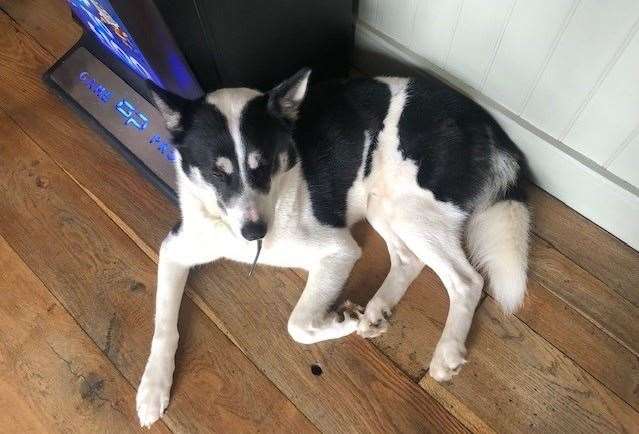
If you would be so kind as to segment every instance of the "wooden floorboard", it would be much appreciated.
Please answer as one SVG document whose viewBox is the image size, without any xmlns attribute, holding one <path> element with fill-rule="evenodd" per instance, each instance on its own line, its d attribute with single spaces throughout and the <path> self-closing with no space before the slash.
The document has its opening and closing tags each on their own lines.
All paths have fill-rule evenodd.
<svg viewBox="0 0 639 434">
<path fill-rule="evenodd" d="M 18 23 L 22 29 L 33 37 L 47 51 L 57 59 L 67 52 L 81 36 L 82 32 L 81 28 L 73 22 L 67 0 L 0 0 L 0 9 Z"/>
<path fill-rule="evenodd" d="M 546 241 L 568 258 L 639 308 L 639 254 L 633 249 L 542 190 L 536 187 L 530 187 L 529 192 L 531 208 L 535 211 L 533 220 L 535 233 Z"/>
<path fill-rule="evenodd" d="M 639 308 L 563 255 L 546 242 L 540 238 L 533 236 L 530 257 L 529 276 L 541 284 L 598 326 L 635 354 L 639 356 Z"/>
<path fill-rule="evenodd" d="M 121 375 L 99 349 L 4 240 L 0 238 L 0 339 L 0 431 L 49 433 L 86 432 L 140 432 L 135 411 L 135 390 Z M 152 432 L 170 432 L 162 422 L 153 426 Z"/>
<path fill-rule="evenodd" d="M 528 286 L 528 293 L 523 308 L 515 315 L 530 328 L 574 361 L 591 375 L 632 406 L 635 410 L 639 410 L 639 357 L 606 333 L 542 285 L 531 279 Z"/>
<path fill-rule="evenodd" d="M 360 341 L 338 343 L 326 349 L 329 355 L 318 358 L 318 348 L 310 349 L 296 345 L 286 335 L 285 321 L 292 304 L 277 306 L 271 317 L 257 316 L 269 311 L 259 304 L 245 303 L 238 307 L 245 311 L 233 312 L 236 294 L 262 299 L 266 305 L 274 302 L 267 296 L 282 283 L 275 276 L 262 277 L 264 297 L 255 297 L 252 281 L 242 286 L 236 283 L 228 284 L 236 290 L 220 292 L 220 296 L 231 297 L 221 302 L 211 301 L 209 295 L 217 295 L 211 288 L 219 287 L 216 275 L 202 276 L 203 287 L 199 287 L 200 300 L 209 313 L 217 315 L 214 319 L 224 327 L 256 365 L 274 381 L 314 423 L 328 431 L 336 432 L 356 430 L 374 432 L 382 428 L 413 432 L 432 430 L 459 431 L 464 427 L 426 393 L 406 377 L 368 343 Z M 140 178 L 132 179 L 137 176 L 119 156 L 104 150 L 105 144 L 96 140 L 95 135 L 87 131 L 79 131 L 79 137 L 69 131 L 73 117 L 31 74 L 52 61 L 46 52 L 32 43 L 26 35 L 7 36 L 7 52 L 27 51 L 32 63 L 20 73 L 15 67 L 8 76 L 14 85 L 0 90 L 4 97 L 4 108 L 17 123 L 71 174 L 127 222 L 145 243 L 157 251 L 159 241 L 171 224 L 161 224 L 166 215 L 176 215 L 176 210 Z M 320 381 L 310 374 L 310 364 L 320 360 L 326 370 Z M 283 287 L 290 301 L 297 296 L 298 281 Z M 278 340 L 278 351 L 285 355 L 289 363 L 284 363 L 282 354 L 271 352 L 274 345 L 264 345 L 272 335 Z M 35 99 L 39 103 L 25 115 L 24 106 Z M 283 271 L 284 275 L 298 279 L 291 271 Z M 320 408 L 315 402 L 319 396 L 324 404 Z M 139 202 L 130 200 L 139 193 Z M 107 176 L 97 178 L 96 172 Z M 82 141 L 84 133 L 89 143 Z"/>
<path fill-rule="evenodd" d="M 593 433 L 636 432 L 638 416 L 633 409 L 513 316 L 505 317 L 490 296 L 482 304 L 477 312 L 471 333 L 468 360 L 461 373 L 448 385 L 437 385 L 428 375 L 419 383 L 427 390 L 445 387 L 446 395 L 439 390 L 432 395 L 443 396 L 446 402 L 460 401 L 462 408 L 457 414 L 463 416 L 465 411 L 469 411 L 471 420 L 479 418 L 498 432 L 559 433 L 584 432 Z"/>
<path fill-rule="evenodd" d="M 99 209 L 97 205 L 3 113 L 0 117 L 0 202 L 4 205 L 0 214 L 0 233 L 113 363 L 131 385 L 138 385 L 151 342 L 154 299 L 155 264 Z M 173 431 L 186 432 L 202 431 L 243 432 L 282 430 L 290 432 L 312 432 L 315 428 L 189 300 L 185 300 L 181 313 L 180 335 L 181 339 L 171 403 L 165 422 Z"/>
</svg>

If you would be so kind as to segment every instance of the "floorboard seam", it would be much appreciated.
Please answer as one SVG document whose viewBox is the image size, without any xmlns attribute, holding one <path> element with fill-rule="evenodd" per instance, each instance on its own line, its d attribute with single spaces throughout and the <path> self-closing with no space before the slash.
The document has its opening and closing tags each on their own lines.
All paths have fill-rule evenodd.
<svg viewBox="0 0 639 434">
<path fill-rule="evenodd" d="M 639 352 L 638 352 L 632 348 L 620 338 L 613 334 L 612 332 L 608 331 L 606 327 L 598 321 L 593 318 L 586 312 L 582 309 L 572 304 L 559 293 L 551 289 L 538 279 L 534 277 L 529 277 L 529 279 L 533 280 L 562 302 L 564 304 L 570 308 L 601 331 L 607 335 L 637 357 L 639 357 Z M 609 288 L 609 286 L 597 279 L 601 284 Z M 578 267 L 583 270 L 578 264 L 574 264 Z M 617 294 L 617 291 L 612 290 Z M 570 260 L 567 256 L 566 259 Z M 627 301 L 624 297 L 623 300 Z"/>
<path fill-rule="evenodd" d="M 514 315 L 523 325 L 534 334 L 542 339 L 551 347 L 555 349 L 563 355 L 569 360 L 577 367 L 583 372 L 594 380 L 602 386 L 602 387 L 610 392 L 631 408 L 634 412 L 639 414 L 639 409 L 635 409 L 635 407 L 629 403 L 622 397 L 617 394 L 617 393 L 602 382 L 579 363 L 562 350 L 550 342 L 544 335 L 540 334 L 530 326 L 516 314 Z M 560 300 L 566 304 L 570 308 L 578 313 L 573 307 L 560 298 Z M 535 280 L 539 285 L 543 287 L 554 295 L 556 295 L 543 285 Z"/>
<path fill-rule="evenodd" d="M 639 308 L 636 303 L 629 299 L 621 292 L 614 287 L 606 283 L 601 279 L 590 271 L 582 266 L 576 262 L 561 250 L 555 243 L 543 236 L 539 233 L 533 229 L 531 232 L 540 239 L 547 243 L 549 246 L 577 267 L 585 272 L 603 285 L 609 288 L 616 294 L 621 298 L 634 306 L 634 307 Z M 616 240 L 621 241 L 615 237 L 606 231 L 608 235 Z M 594 223 L 588 220 L 588 223 L 601 228 Z"/>
<path fill-rule="evenodd" d="M 0 7 L 0 12 L 5 14 L 10 20 L 13 24 L 14 28 L 25 35 L 50 56 L 53 61 L 56 57 L 56 55 L 48 50 L 45 46 L 41 44 L 39 40 L 25 28 L 8 12 L 6 10 L 1 4 Z"/>
</svg>

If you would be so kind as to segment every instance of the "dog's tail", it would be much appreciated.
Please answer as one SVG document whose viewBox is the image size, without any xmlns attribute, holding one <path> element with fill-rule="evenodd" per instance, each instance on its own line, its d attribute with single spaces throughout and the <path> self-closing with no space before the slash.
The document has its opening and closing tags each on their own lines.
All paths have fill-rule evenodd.
<svg viewBox="0 0 639 434">
<path fill-rule="evenodd" d="M 526 203 L 526 195 L 525 181 L 529 176 L 529 170 L 525 157 L 508 136 L 499 126 L 495 124 L 491 135 L 494 147 L 491 157 L 491 181 L 487 189 L 493 192 L 492 199 L 475 208 L 468 221 L 466 239 L 471 261 L 488 279 L 489 291 L 506 313 L 514 313 L 523 302 L 527 286 L 529 235 L 531 220 L 530 212 Z"/>
<path fill-rule="evenodd" d="M 500 200 L 486 208 L 476 210 L 468 221 L 467 234 L 467 242 L 472 263 L 487 275 L 491 294 L 499 303 L 505 312 L 510 313 L 515 311 L 521 306 L 526 292 L 528 249 L 529 243 L 530 212 L 524 201 L 516 200 Z"/>
</svg>

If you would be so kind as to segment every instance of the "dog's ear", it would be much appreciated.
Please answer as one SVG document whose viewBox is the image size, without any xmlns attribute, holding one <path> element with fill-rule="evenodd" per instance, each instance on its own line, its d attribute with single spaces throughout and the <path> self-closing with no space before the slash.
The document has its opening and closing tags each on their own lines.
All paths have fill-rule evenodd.
<svg viewBox="0 0 639 434">
<path fill-rule="evenodd" d="M 269 92 L 268 110 L 277 117 L 285 119 L 289 121 L 293 121 L 297 119 L 298 111 L 301 104 L 305 97 L 311 72 L 311 68 L 303 68 L 288 79 L 281 83 Z"/>
<path fill-rule="evenodd" d="M 171 133 L 182 131 L 182 113 L 190 101 L 163 89 L 150 80 L 146 80 L 146 84 L 148 88 L 154 104 L 160 112 L 165 120 L 166 126 Z"/>
</svg>

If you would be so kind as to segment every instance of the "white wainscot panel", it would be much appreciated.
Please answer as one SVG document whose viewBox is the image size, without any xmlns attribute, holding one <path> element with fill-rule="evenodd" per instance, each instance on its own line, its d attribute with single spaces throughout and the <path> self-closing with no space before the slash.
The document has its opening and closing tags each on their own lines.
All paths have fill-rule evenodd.
<svg viewBox="0 0 639 434">
<path fill-rule="evenodd" d="M 615 54 L 622 46 L 639 15 L 639 0 L 582 0 L 575 12 L 559 42 L 530 99 L 523 112 L 523 117 L 554 137 L 561 140 L 591 91 L 614 58 Z"/>
<path fill-rule="evenodd" d="M 514 0 L 493 0 L 488 3 L 484 0 L 465 0 L 462 5 L 461 12 L 456 28 L 445 69 L 475 88 L 480 89 L 493 57 L 499 40 L 509 15 L 514 4 Z"/>
<path fill-rule="evenodd" d="M 639 249 L 639 197 L 629 192 L 588 168 L 520 125 L 497 110 L 486 107 L 527 157 L 534 179 L 539 186 L 571 207 L 621 239 L 635 249 Z"/>
<path fill-rule="evenodd" d="M 613 161 L 609 168 L 611 172 L 628 182 L 635 187 L 639 187 L 639 133 L 634 138 L 634 139 Z M 639 220 L 637 220 L 636 225 L 639 232 Z"/>
<path fill-rule="evenodd" d="M 484 87 L 484 93 L 500 103 L 515 113 L 520 113 L 527 97 L 548 59 L 571 13 L 576 5 L 577 0 L 537 0 L 533 1 L 517 1 Z"/>
<path fill-rule="evenodd" d="M 639 124 L 639 33 L 635 33 L 634 37 L 604 81 L 575 123 L 565 138 L 564 142 L 574 149 L 602 165 L 609 160 L 614 153 L 626 140 Z"/>
<path fill-rule="evenodd" d="M 377 9 L 379 0 L 360 0 L 358 6 L 358 19 L 363 21 L 372 26 L 375 26 L 377 23 Z"/>
<path fill-rule="evenodd" d="M 463 0 L 422 0 L 418 2 L 415 14 L 413 34 L 409 45 L 411 50 L 438 66 L 443 68 L 446 58 L 448 54 L 459 15 L 461 11 Z"/>
<path fill-rule="evenodd" d="M 394 0 L 390 1 L 380 0 L 377 7 L 377 12 L 378 20 L 377 29 L 401 44 L 407 45 L 411 36 L 414 14 L 418 0 Z"/>
</svg>

